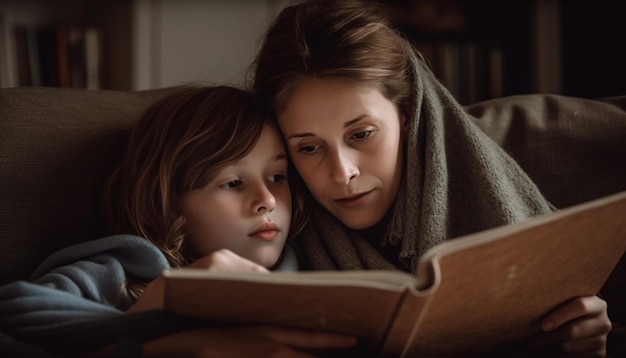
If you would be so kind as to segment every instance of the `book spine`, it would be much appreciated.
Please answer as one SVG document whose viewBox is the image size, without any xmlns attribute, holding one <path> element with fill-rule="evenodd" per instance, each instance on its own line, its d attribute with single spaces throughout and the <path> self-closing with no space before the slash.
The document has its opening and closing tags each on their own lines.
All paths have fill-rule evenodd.
<svg viewBox="0 0 626 358">
<path fill-rule="evenodd" d="M 68 48 L 70 83 L 71 87 L 78 88 L 86 88 L 86 74 L 87 76 L 86 64 L 85 41 L 83 29 L 78 27 L 69 29 L 68 36 Z"/>
<path fill-rule="evenodd" d="M 45 27 L 37 30 L 37 39 L 39 59 L 42 86 L 53 87 L 58 87 L 59 83 L 58 64 L 57 65 L 58 56 L 57 58 L 56 34 L 54 28 Z"/>
<path fill-rule="evenodd" d="M 422 313 L 427 306 L 430 298 L 430 294 L 420 293 L 412 289 L 407 289 L 404 293 L 402 298 L 399 303 L 394 318 L 391 322 L 386 334 L 381 349 L 382 356 L 404 356 L 404 352 L 410 349 L 411 343 L 411 339 L 419 324 Z"/>
<path fill-rule="evenodd" d="M 100 48 L 101 44 L 100 33 L 98 29 L 90 27 L 85 30 L 84 36 L 85 38 L 85 51 L 86 61 L 85 65 L 86 69 L 86 88 L 92 90 L 96 90 L 101 88 L 101 50 Z"/>
<path fill-rule="evenodd" d="M 57 66 L 58 80 L 58 87 L 70 87 L 70 80 L 68 50 L 68 32 L 66 27 L 60 25 L 55 27 L 56 43 Z"/>
<path fill-rule="evenodd" d="M 13 31 L 15 42 L 15 51 L 17 58 L 17 69 L 18 77 L 17 82 L 18 86 L 32 86 L 33 80 L 32 82 L 30 63 L 30 56 L 28 44 L 28 31 L 26 27 L 22 26 L 16 26 Z"/>
<path fill-rule="evenodd" d="M 13 23 L 11 14 L 8 12 L 0 12 L 0 87 L 13 87 L 17 86 L 17 76 L 18 72 L 17 67 L 17 61 L 15 51 L 15 40 L 13 32 Z"/>
<path fill-rule="evenodd" d="M 33 86 L 41 86 L 41 77 L 40 68 L 38 47 L 37 42 L 37 33 L 36 29 L 32 27 L 27 27 L 27 41 L 29 58 L 28 59 L 30 63 L 29 66 L 31 73 L 30 75 L 32 83 L 30 84 Z"/>
</svg>

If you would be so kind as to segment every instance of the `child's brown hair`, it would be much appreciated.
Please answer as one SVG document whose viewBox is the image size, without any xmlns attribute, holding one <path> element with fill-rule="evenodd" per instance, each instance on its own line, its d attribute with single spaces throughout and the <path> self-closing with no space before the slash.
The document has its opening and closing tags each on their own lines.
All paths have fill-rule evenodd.
<svg viewBox="0 0 626 358">
<path fill-rule="evenodd" d="M 270 123 L 259 114 L 253 97 L 247 91 L 227 86 L 210 87 L 185 87 L 157 101 L 146 110 L 134 128 L 129 141 L 126 156 L 112 175 L 105 189 L 103 205 L 105 217 L 116 232 L 141 236 L 155 244 L 164 254 L 172 267 L 183 267 L 197 259 L 196 251 L 185 241 L 184 220 L 179 207 L 179 200 L 183 194 L 203 187 L 223 168 L 243 158 L 253 149 L 261 134 L 264 123 Z M 304 202 L 297 193 L 293 193 L 292 236 L 304 226 Z M 141 293 L 144 284 L 136 285 L 131 278 L 127 291 L 135 300 Z"/>
</svg>

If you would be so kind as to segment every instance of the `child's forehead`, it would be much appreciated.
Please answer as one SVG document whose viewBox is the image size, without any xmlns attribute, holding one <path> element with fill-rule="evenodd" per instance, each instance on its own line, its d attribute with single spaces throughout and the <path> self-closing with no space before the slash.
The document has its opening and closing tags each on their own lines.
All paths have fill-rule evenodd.
<svg viewBox="0 0 626 358">
<path fill-rule="evenodd" d="M 258 161 L 261 163 L 269 163 L 280 160 L 286 160 L 287 158 L 286 150 L 284 142 L 278 129 L 271 125 L 265 125 L 262 130 L 258 139 L 250 152 L 239 161 L 244 164 Z"/>
<path fill-rule="evenodd" d="M 242 158 L 232 162 L 221 171 L 232 170 L 241 170 L 252 171 L 256 170 L 260 172 L 273 168 L 277 165 L 287 165 L 287 153 L 283 142 L 280 135 L 276 129 L 263 130 L 258 140 L 249 153 Z"/>
</svg>

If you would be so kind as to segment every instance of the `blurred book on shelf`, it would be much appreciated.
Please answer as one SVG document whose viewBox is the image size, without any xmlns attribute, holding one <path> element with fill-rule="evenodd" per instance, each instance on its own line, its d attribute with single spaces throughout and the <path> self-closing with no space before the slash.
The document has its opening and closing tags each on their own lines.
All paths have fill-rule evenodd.
<svg viewBox="0 0 626 358">
<path fill-rule="evenodd" d="M 0 87 L 12 87 L 16 85 L 17 79 L 17 72 L 15 50 L 14 37 L 11 33 L 13 26 L 12 20 L 10 14 L 2 12 L 0 12 Z"/>
<path fill-rule="evenodd" d="M 0 12 L 0 86 L 5 87 L 30 86 L 63 87 L 101 89 L 101 68 L 102 64 L 101 37 L 100 31 L 97 27 L 83 26 L 73 26 L 61 24 L 40 26 L 15 24 L 10 20 L 10 15 Z"/>
<path fill-rule="evenodd" d="M 503 67 L 502 48 L 484 45 L 476 42 L 443 41 L 432 45 L 425 53 L 429 65 L 442 83 L 458 101 L 464 104 L 470 104 L 492 98 L 501 97 L 503 93 Z"/>
</svg>

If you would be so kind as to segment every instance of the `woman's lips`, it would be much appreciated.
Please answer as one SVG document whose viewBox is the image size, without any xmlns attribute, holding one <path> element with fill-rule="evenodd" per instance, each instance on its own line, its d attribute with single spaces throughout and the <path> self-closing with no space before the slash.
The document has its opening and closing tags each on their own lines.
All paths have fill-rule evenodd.
<svg viewBox="0 0 626 358">
<path fill-rule="evenodd" d="M 346 208 L 352 208 L 360 206 L 364 204 L 368 199 L 372 191 L 366 192 L 338 199 L 333 200 L 340 206 Z"/>
</svg>

